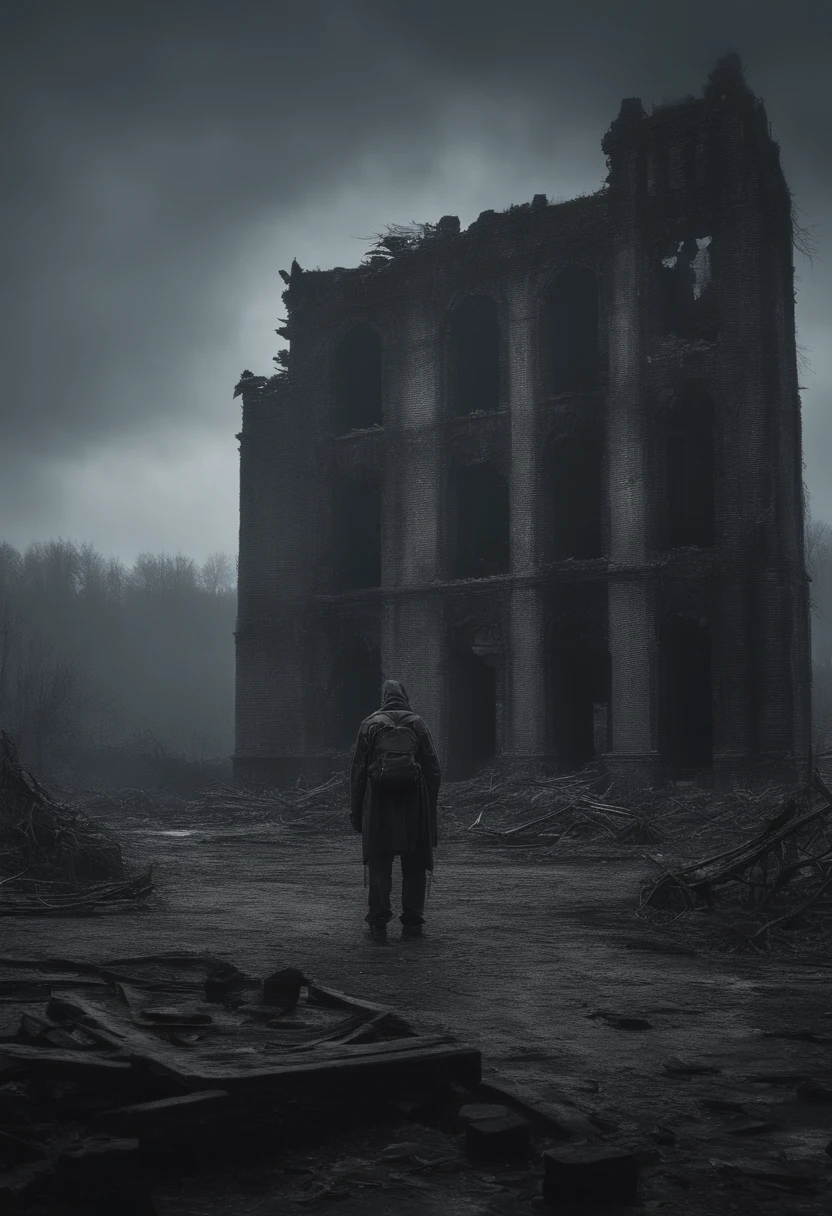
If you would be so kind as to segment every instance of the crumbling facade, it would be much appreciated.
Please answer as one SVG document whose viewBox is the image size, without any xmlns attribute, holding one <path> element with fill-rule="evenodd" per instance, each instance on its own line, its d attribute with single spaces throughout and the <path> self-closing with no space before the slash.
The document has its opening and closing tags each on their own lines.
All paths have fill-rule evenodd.
<svg viewBox="0 0 832 1216">
<path fill-rule="evenodd" d="M 284 274 L 290 350 L 277 377 L 241 377 L 242 401 L 236 773 L 247 780 L 324 776 L 344 760 L 362 717 L 376 706 L 382 675 L 402 680 L 431 728 L 449 776 L 501 761 L 570 769 L 598 756 L 622 781 L 653 782 L 668 773 L 708 772 L 730 781 L 749 770 L 804 774 L 810 759 L 809 606 L 804 560 L 801 426 L 795 347 L 791 200 L 762 104 L 747 88 L 736 56 L 718 63 L 701 96 L 645 112 L 639 99 L 626 99 L 603 142 L 610 174 L 595 195 L 551 206 L 544 195 L 501 214 L 485 211 L 464 233 L 453 216 L 353 268 Z"/>
</svg>

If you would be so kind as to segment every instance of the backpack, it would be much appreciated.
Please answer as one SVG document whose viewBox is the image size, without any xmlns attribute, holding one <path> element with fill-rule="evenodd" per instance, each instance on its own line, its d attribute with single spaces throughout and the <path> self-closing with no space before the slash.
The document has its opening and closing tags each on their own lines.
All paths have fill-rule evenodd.
<svg viewBox="0 0 832 1216">
<path fill-rule="evenodd" d="M 421 769 L 416 759 L 419 749 L 419 743 L 413 731 L 406 722 L 396 722 L 389 714 L 381 714 L 388 721 L 374 734 L 368 771 L 369 780 L 376 789 L 383 791 L 411 788 L 420 781 Z M 415 715 L 410 715 L 410 721 L 414 719 Z"/>
</svg>

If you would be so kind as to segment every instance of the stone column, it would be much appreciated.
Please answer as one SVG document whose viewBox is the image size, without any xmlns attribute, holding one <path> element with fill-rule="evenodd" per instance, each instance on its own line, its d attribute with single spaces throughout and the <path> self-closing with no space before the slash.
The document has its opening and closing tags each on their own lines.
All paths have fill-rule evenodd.
<svg viewBox="0 0 832 1216">
<path fill-rule="evenodd" d="M 640 283 L 644 258 L 639 237 L 638 202 L 643 177 L 636 129 L 643 115 L 640 102 L 623 103 L 622 112 L 609 137 L 614 238 L 609 285 L 609 390 L 607 402 L 607 442 L 610 525 L 609 638 L 611 661 L 611 750 L 605 760 L 613 778 L 640 786 L 657 781 L 660 771 L 656 703 L 658 659 L 653 588 L 639 571 L 648 560 L 652 511 L 647 422 L 645 416 L 642 381 L 642 328 Z"/>
<path fill-rule="evenodd" d="M 536 322 L 536 302 L 530 283 L 524 279 L 511 284 L 509 296 L 508 342 L 509 362 L 509 397 L 511 422 L 510 511 L 510 568 L 513 578 L 530 579 L 537 571 L 541 525 L 540 517 L 538 420 L 534 396 L 534 334 Z M 521 761 L 526 759 L 541 760 L 546 756 L 546 682 L 544 605 L 539 586 L 512 586 L 509 608 L 509 633 L 507 649 L 508 718 L 505 743 L 507 759 Z"/>
<path fill-rule="evenodd" d="M 773 508 L 768 514 L 772 539 L 769 550 L 773 560 L 765 574 L 757 573 L 755 596 L 759 615 L 757 666 L 759 746 L 764 766 L 794 780 L 809 778 L 811 743 L 811 667 L 809 610 L 806 579 L 800 403 L 794 342 L 793 282 L 789 224 L 785 220 L 778 228 L 780 247 L 762 243 L 762 299 L 770 313 L 776 341 L 766 349 L 768 364 L 763 366 L 769 403 L 769 429 L 766 465 Z M 759 334 L 764 342 L 767 332 Z"/>
<path fill-rule="evenodd" d="M 263 377 L 242 381 L 243 425 L 240 437 L 240 513 L 238 607 L 235 636 L 236 644 L 235 742 L 234 773 L 242 780 L 282 781 L 303 771 L 307 728 L 303 639 L 301 635 L 302 605 L 311 591 L 309 576 L 309 531 L 302 485 L 308 443 L 286 382 L 268 388 Z"/>
<path fill-rule="evenodd" d="M 447 758 L 448 712 L 447 664 L 443 602 L 431 585 L 439 576 L 440 533 L 444 463 L 439 444 L 437 379 L 437 320 L 418 304 L 402 320 L 402 334 L 398 357 L 389 372 L 390 397 L 385 426 L 389 468 L 393 470 L 396 487 L 386 487 L 382 542 L 383 563 L 382 670 L 384 677 L 403 680 L 415 711 L 426 719 L 443 764 Z"/>
<path fill-rule="evenodd" d="M 714 281 L 722 323 L 719 344 L 724 395 L 717 403 L 720 459 L 717 534 L 720 576 L 715 639 L 716 720 L 714 765 L 717 777 L 727 783 L 748 771 L 791 775 L 806 763 L 808 749 L 807 712 L 809 677 L 807 606 L 801 596 L 804 575 L 799 403 L 793 343 L 786 332 L 793 324 L 790 233 L 787 216 L 774 223 L 770 207 L 763 208 L 757 182 L 759 151 L 747 139 L 744 115 L 728 107 L 720 114 L 723 188 L 733 220 L 714 241 Z"/>
</svg>

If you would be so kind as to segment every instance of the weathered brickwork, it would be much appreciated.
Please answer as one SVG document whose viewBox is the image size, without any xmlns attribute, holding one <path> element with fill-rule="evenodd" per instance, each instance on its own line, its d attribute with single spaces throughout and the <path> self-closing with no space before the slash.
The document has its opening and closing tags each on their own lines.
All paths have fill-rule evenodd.
<svg viewBox="0 0 832 1216">
<path fill-rule="evenodd" d="M 749 771 L 803 774 L 809 765 L 809 614 L 804 558 L 801 426 L 795 352 L 791 202 L 763 106 L 746 87 L 738 60 L 730 56 L 718 64 L 700 97 L 646 111 L 628 98 L 603 141 L 610 173 L 597 194 L 552 206 L 543 195 L 503 213 L 485 212 L 463 233 L 453 216 L 356 268 L 286 273 L 288 359 L 270 380 L 245 373 L 238 387 L 242 402 L 236 772 L 251 781 L 324 776 L 339 765 L 384 676 L 402 679 L 431 728 L 449 773 L 499 761 L 567 768 L 599 755 L 620 780 L 660 780 L 667 772 L 708 771 L 728 782 Z"/>
</svg>

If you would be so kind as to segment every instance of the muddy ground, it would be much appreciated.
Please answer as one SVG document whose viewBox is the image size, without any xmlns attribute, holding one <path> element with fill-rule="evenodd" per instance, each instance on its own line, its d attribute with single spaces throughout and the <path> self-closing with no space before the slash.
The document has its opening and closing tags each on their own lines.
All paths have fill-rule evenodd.
<svg viewBox="0 0 832 1216">
<path fill-rule="evenodd" d="M 821 958 L 656 953 L 635 947 L 658 933 L 634 918 L 641 878 L 650 868 L 637 848 L 585 847 L 543 861 L 527 851 L 490 847 L 460 837 L 441 846 L 422 939 L 402 939 L 395 920 L 386 941 L 369 938 L 363 923 L 365 892 L 356 836 L 295 836 L 266 823 L 236 827 L 214 815 L 200 823 L 146 818 L 112 823 L 136 861 L 155 861 L 158 892 L 146 907 L 124 914 L 75 919 L 18 918 L 3 922 L 3 955 L 34 959 L 46 955 L 91 959 L 191 948 L 227 957 L 257 976 L 291 964 L 336 988 L 394 1006 L 426 1028 L 447 1029 L 482 1049 L 484 1076 L 522 1083 L 543 1098 L 567 1091 L 609 1119 L 608 1144 L 639 1144 L 653 1153 L 642 1169 L 641 1200 L 634 1210 L 696 1213 L 803 1213 L 832 1211 L 832 1105 L 797 1101 L 794 1082 L 753 1080 L 760 1075 L 802 1074 L 832 1085 L 832 964 Z M 503 1169 L 468 1165 L 454 1130 L 384 1122 L 326 1133 L 321 1142 L 246 1163 L 190 1166 L 154 1177 L 153 1194 L 160 1216 L 230 1213 L 257 1216 L 314 1205 L 319 1182 L 342 1213 L 529 1213 L 539 1206 L 540 1162 Z M 402 1172 L 388 1146 L 403 1141 L 442 1166 Z M 669 1074 L 663 1066 L 672 1056 L 716 1070 L 689 1078 Z M 650 1028 L 619 1030 L 597 1012 L 646 1020 Z M 657 1124 L 675 1134 L 675 1144 L 656 1144 Z M 706 1109 L 711 1101 L 738 1103 L 744 1112 Z M 778 1037 L 809 1032 L 815 1042 Z"/>
</svg>

